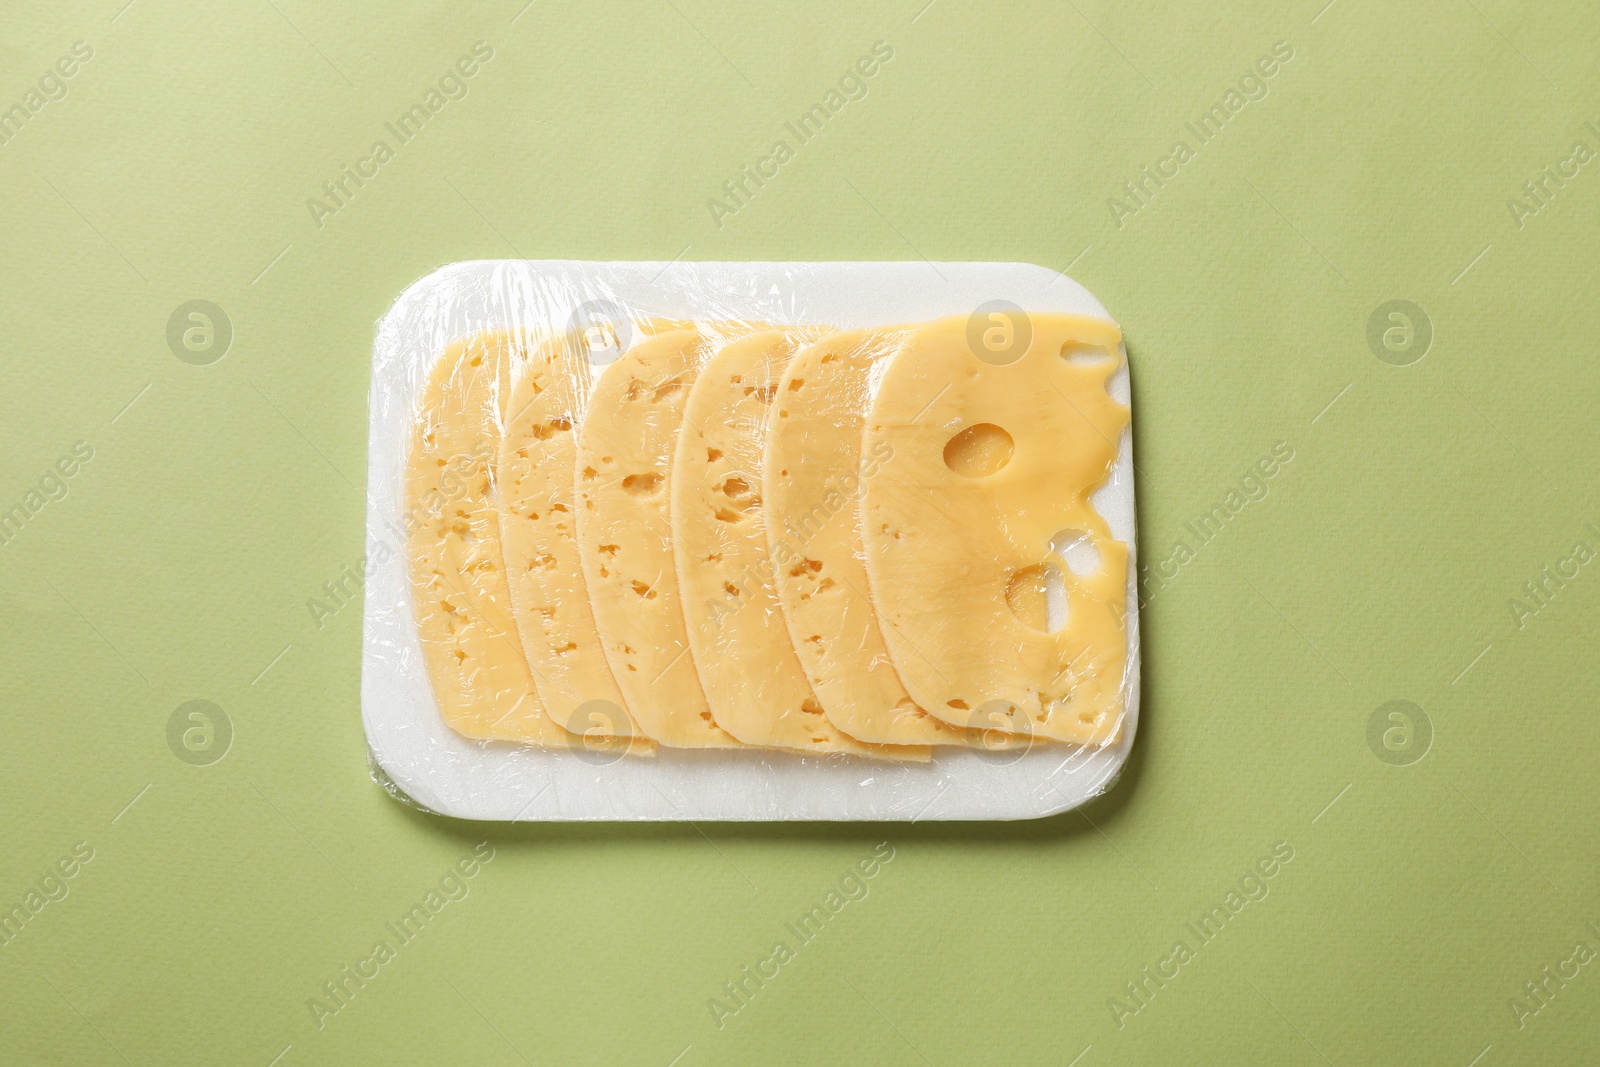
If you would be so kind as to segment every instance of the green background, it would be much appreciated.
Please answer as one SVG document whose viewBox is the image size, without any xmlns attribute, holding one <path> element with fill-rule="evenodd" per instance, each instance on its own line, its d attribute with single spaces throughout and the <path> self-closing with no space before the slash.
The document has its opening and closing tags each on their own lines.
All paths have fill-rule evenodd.
<svg viewBox="0 0 1600 1067">
<path fill-rule="evenodd" d="M 79 440 L 95 454 L 0 552 L 1 906 L 9 910 L 78 841 L 95 857 L 0 953 L 6 1063 L 625 1063 L 1480 1064 L 1587 1063 L 1600 1036 L 1600 961 L 1585 967 L 1519 1028 L 1510 1001 L 1583 942 L 1600 950 L 1595 629 L 1600 617 L 1600 564 L 1590 563 L 1519 625 L 1508 601 L 1595 532 L 1596 256 L 1600 163 L 1589 163 L 1519 226 L 1506 202 L 1581 140 L 1600 148 L 1600 27 L 1584 5 L 1477 0 L 1199 4 L 713 4 L 704 1 L 323 5 L 306 0 L 7 2 L 0 42 L 0 107 L 10 107 L 79 39 L 95 54 L 0 152 L 1 508 L 20 501 Z M 403 808 L 369 780 L 359 713 L 360 608 L 315 624 L 306 602 L 363 555 L 366 406 L 373 325 L 404 287 L 444 262 L 497 257 L 1026 260 L 1071 272 L 1124 323 L 1134 372 L 1141 554 L 1155 564 L 1280 441 L 1295 458 L 1172 577 L 1146 585 L 1142 728 L 1125 778 L 1083 813 L 1006 825 L 491 826 L 453 823 Z M 484 838 L 496 857 L 411 945 L 319 1030 L 307 1002 Z M 705 203 L 881 39 L 895 57 L 753 200 L 717 227 Z M 495 58 L 320 230 L 305 204 L 480 39 Z M 895 859 L 720 1030 L 706 1003 L 883 840 Z M 1281 840 L 1295 856 L 1218 936 L 1119 1027 L 1109 1003 Z M 225 759 L 193 767 L 168 749 L 168 716 L 194 698 L 221 706 L 236 733 Z M 195 367 L 167 345 L 168 316 L 195 298 L 223 307 L 235 335 L 223 359 Z M 1421 361 L 1395 367 L 1368 346 L 1368 317 L 1394 298 L 1421 306 L 1434 335 Z M 1294 55 L 1210 144 L 1184 130 L 1280 40 Z M 1181 137 L 1196 155 L 1120 227 L 1106 202 Z M 1408 700 L 1431 748 L 1369 746 L 1368 719 L 1389 700 Z"/>
</svg>

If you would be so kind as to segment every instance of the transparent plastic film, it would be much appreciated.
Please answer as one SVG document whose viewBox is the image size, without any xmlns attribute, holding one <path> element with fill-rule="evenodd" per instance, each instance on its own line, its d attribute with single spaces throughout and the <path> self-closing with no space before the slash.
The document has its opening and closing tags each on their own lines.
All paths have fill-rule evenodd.
<svg viewBox="0 0 1600 1067">
<path fill-rule="evenodd" d="M 378 325 L 372 395 L 363 705 L 375 781 L 429 812 L 486 819 L 880 819 L 1033 817 L 1073 806 L 1109 787 L 1132 744 L 1138 697 L 1137 615 L 1130 598 L 1133 502 L 1127 375 L 1120 330 L 1082 287 L 1046 269 L 1017 264 L 693 264 L 502 261 L 450 265 L 411 287 Z"/>
<path fill-rule="evenodd" d="M 786 625 L 823 711 L 839 730 L 866 742 L 883 745 L 960 745 L 1008 748 L 1028 744 L 1028 737 L 1001 730 L 998 723 L 978 723 L 977 714 L 955 726 L 919 707 L 903 686 L 880 630 L 879 613 L 870 594 L 861 533 L 860 504 L 866 488 L 894 460 L 892 449 L 863 452 L 863 431 L 873 375 L 897 355 L 909 332 L 904 326 L 835 331 L 798 351 L 776 384 L 776 399 L 762 463 L 762 496 L 776 584 Z"/>
<path fill-rule="evenodd" d="M 1099 746 L 1115 738 L 1120 727 L 1127 658 L 1125 622 L 1128 552 L 1089 502 L 1111 471 L 1130 412 L 1110 396 L 1108 380 L 1121 367 L 1120 331 L 1110 322 L 1083 316 L 1033 313 L 1023 337 L 1011 323 L 970 343 L 969 316 L 950 316 L 908 331 L 874 380 L 860 448 L 892 471 L 865 481 L 860 514 L 865 566 L 885 641 L 900 678 L 917 705 L 952 726 L 990 728 L 1037 741 Z"/>
<path fill-rule="evenodd" d="M 578 555 L 600 633 L 600 643 L 637 723 L 662 743 L 685 748 L 735 748 L 740 742 L 721 729 L 710 712 L 691 650 L 674 561 L 674 541 L 668 505 L 673 456 L 689 391 L 719 339 L 717 331 L 690 326 L 641 337 L 601 374 L 587 420 L 582 424 L 574 477 L 577 506 Z"/>
<path fill-rule="evenodd" d="M 512 379 L 520 374 L 526 348 L 515 331 L 485 331 L 451 344 L 431 369 L 418 403 L 408 462 L 404 500 L 410 524 L 405 552 L 409 564 L 420 646 L 442 715 L 452 728 L 471 738 L 555 744 L 565 732 L 548 714 L 536 690 L 534 676 L 517 631 L 505 571 L 495 496 L 495 465 L 503 429 L 503 409 Z"/>
<path fill-rule="evenodd" d="M 670 511 L 675 556 L 693 654 L 712 715 L 722 728 L 745 744 L 812 753 L 847 753 L 874 758 L 926 760 L 927 749 L 909 745 L 886 747 L 848 733 L 827 716 L 792 642 L 776 582 L 780 563 L 768 546 L 770 509 L 763 491 L 762 462 L 784 371 L 799 351 L 831 331 L 825 327 L 788 327 L 760 331 L 725 342 L 704 365 L 687 399 L 673 462 Z"/>
</svg>

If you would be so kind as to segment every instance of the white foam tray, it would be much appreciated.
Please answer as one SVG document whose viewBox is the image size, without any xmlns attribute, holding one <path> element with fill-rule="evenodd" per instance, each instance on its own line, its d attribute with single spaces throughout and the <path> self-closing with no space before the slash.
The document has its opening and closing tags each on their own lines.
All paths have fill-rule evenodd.
<svg viewBox="0 0 1600 1067">
<path fill-rule="evenodd" d="M 371 384 L 367 544 L 372 570 L 365 587 L 362 710 L 376 778 L 424 809 L 463 819 L 539 821 L 734 820 L 1004 820 L 1040 817 L 1072 809 L 1110 788 L 1134 744 L 1139 712 L 1139 648 L 1134 546 L 1135 522 L 1131 433 L 1124 431 L 1112 475 L 1092 499 L 1115 537 L 1130 544 L 1127 599 L 1128 684 L 1124 725 L 1119 742 L 1093 751 L 1044 743 L 1022 754 L 939 749 L 931 764 L 899 764 L 853 758 L 792 757 L 777 753 L 662 750 L 655 759 L 627 758 L 600 765 L 567 753 L 464 739 L 444 725 L 426 677 L 411 606 L 403 549 L 401 485 L 417 384 L 450 342 L 484 329 L 542 325 L 565 328 L 580 303 L 601 298 L 669 317 L 709 317 L 706 294 L 716 294 L 716 312 L 777 323 L 829 323 L 845 328 L 969 314 L 989 300 L 1004 300 L 1028 310 L 1111 316 L 1089 292 L 1066 276 L 1037 265 L 1009 263 L 690 263 L 539 261 L 473 261 L 446 266 L 409 287 L 379 323 Z M 1116 400 L 1130 402 L 1126 358 L 1109 385 Z"/>
</svg>

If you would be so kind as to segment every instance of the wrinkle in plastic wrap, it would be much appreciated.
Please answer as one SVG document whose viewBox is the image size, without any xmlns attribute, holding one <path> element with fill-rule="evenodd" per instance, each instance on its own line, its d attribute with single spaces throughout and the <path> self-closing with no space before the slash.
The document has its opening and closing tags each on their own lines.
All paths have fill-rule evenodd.
<svg viewBox="0 0 1600 1067">
<path fill-rule="evenodd" d="M 507 820 L 1027 818 L 1068 809 L 1109 788 L 1131 747 L 1138 716 L 1138 633 L 1133 581 L 1133 491 L 1126 363 L 1118 329 L 1086 290 L 1047 269 L 1021 264 L 690 264 L 500 261 L 452 264 L 410 287 L 380 323 L 373 362 L 363 706 L 375 780 L 406 803 L 457 817 Z"/>
</svg>

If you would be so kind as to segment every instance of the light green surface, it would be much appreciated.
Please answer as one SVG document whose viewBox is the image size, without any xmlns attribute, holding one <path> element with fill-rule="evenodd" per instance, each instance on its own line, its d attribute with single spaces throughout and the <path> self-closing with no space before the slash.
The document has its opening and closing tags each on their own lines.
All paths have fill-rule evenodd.
<svg viewBox="0 0 1600 1067">
<path fill-rule="evenodd" d="M 1480 0 L 1191 5 L 910 3 L 864 12 L 855 4 L 572 3 L 350 6 L 293 0 L 8 5 L 0 38 L 0 107 L 10 106 L 79 39 L 95 54 L 0 152 L 1 507 L 19 501 L 80 440 L 94 455 L 0 552 L 1 906 L 10 907 L 79 841 L 95 856 L 0 952 L 1 1060 L 30 1064 L 1007 1063 L 1544 1064 L 1589 1062 L 1600 1037 L 1600 962 L 1588 964 L 1519 1029 L 1510 1001 L 1583 942 L 1600 950 L 1595 630 L 1600 618 L 1600 563 L 1589 563 L 1519 628 L 1507 601 L 1581 540 L 1599 550 L 1593 284 L 1600 162 L 1590 163 L 1519 229 L 1506 202 L 1580 140 L 1600 148 L 1600 30 L 1585 5 Z M 1279 441 L 1295 458 L 1167 583 L 1147 586 L 1143 724 L 1129 773 L 1086 813 L 1001 826 L 482 827 L 407 811 L 369 781 L 358 711 L 360 609 L 315 626 L 306 601 L 362 556 L 368 363 L 374 323 L 403 287 L 444 262 L 483 257 L 668 259 L 995 259 L 1067 267 L 1124 322 L 1133 365 L 1143 560 L 1155 563 Z M 881 39 L 895 57 L 772 181 L 718 229 L 705 202 Z M 320 231 L 305 203 L 480 39 L 494 59 Z M 320 1030 L 307 1003 L 486 837 L 495 859 Z M 1278 40 L 1295 53 L 1267 87 L 1119 229 L 1106 201 L 1157 159 Z M 1108 1002 L 1174 943 L 1280 840 L 1295 858 L 1120 1029 Z M 1391 298 L 1424 307 L 1435 337 L 1421 362 L 1393 367 L 1368 350 L 1367 318 Z M 168 316 L 194 298 L 225 308 L 235 337 L 221 361 L 193 367 L 168 350 Z M 168 750 L 167 719 L 194 698 L 221 706 L 236 732 L 222 761 L 193 767 Z M 1421 761 L 1395 767 L 1368 748 L 1368 718 L 1392 699 L 1420 706 L 1436 735 Z M 809 945 L 785 929 L 884 839 L 895 856 Z M 796 957 L 719 1030 L 706 1003 L 782 938 Z"/>
</svg>

